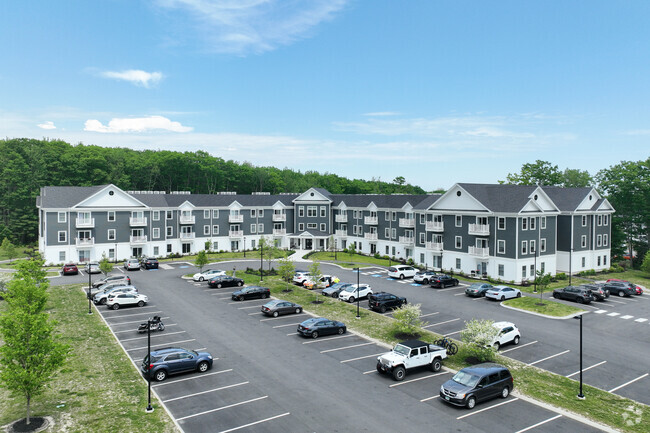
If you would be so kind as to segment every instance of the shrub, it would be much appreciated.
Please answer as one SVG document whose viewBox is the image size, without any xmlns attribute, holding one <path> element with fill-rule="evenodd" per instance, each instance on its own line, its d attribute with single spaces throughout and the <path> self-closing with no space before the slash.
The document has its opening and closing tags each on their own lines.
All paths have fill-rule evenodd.
<svg viewBox="0 0 650 433">
<path fill-rule="evenodd" d="M 380 259 L 381 257 L 382 256 L 378 253 L 375 253 L 374 256 L 375 259 Z"/>
<path fill-rule="evenodd" d="M 421 311 L 421 304 L 406 304 L 395 310 L 393 314 L 395 321 L 394 325 L 395 333 L 414 334 L 426 323 L 420 319 Z"/>
<path fill-rule="evenodd" d="M 566 274 L 564 273 L 557 273 L 555 276 L 556 280 L 561 281 L 567 280 L 568 278 Z"/>
<path fill-rule="evenodd" d="M 473 319 L 465 324 L 465 328 L 461 332 L 461 339 L 464 343 L 466 356 L 471 358 L 475 358 L 478 362 L 486 362 L 495 360 L 496 349 L 492 346 L 492 342 L 500 331 L 493 326 L 494 321 L 488 320 L 479 320 Z"/>
</svg>

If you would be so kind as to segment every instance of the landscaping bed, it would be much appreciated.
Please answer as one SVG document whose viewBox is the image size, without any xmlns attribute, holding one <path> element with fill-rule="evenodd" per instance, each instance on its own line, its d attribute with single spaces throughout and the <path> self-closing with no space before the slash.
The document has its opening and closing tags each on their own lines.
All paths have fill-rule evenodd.
<svg viewBox="0 0 650 433">
<path fill-rule="evenodd" d="M 503 301 L 502 304 L 509 307 L 553 317 L 564 317 L 586 311 L 580 308 L 546 299 L 540 302 L 540 298 L 533 296 L 524 296 L 522 297 Z"/>
</svg>

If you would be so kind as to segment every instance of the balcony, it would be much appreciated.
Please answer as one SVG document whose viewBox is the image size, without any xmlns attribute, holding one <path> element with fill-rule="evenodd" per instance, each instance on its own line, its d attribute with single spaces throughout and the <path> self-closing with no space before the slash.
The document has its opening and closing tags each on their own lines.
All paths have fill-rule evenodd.
<svg viewBox="0 0 650 433">
<path fill-rule="evenodd" d="M 469 228 L 468 233 L 469 235 L 488 236 L 489 236 L 490 232 L 490 227 L 489 225 L 479 224 L 469 224 Z"/>
<path fill-rule="evenodd" d="M 335 215 L 335 222 L 340 223 L 344 223 L 348 222 L 348 218 L 347 214 L 339 214 Z"/>
<path fill-rule="evenodd" d="M 369 225 L 378 225 L 378 217 L 375 217 L 367 216 L 365 217 L 364 218 L 364 224 Z"/>
<path fill-rule="evenodd" d="M 275 214 L 274 212 L 272 219 L 273 222 L 282 222 L 286 221 L 286 214 L 282 213 L 283 214 Z"/>
<path fill-rule="evenodd" d="M 79 228 L 94 228 L 95 226 L 95 219 L 93 218 L 76 218 L 76 227 Z"/>
<path fill-rule="evenodd" d="M 130 236 L 130 243 L 133 244 L 143 244 L 147 242 L 147 236 L 145 235 L 143 236 Z"/>
<path fill-rule="evenodd" d="M 228 219 L 229 223 L 243 223 L 243 215 L 241 214 L 229 214 L 229 215 Z"/>
<path fill-rule="evenodd" d="M 195 233 L 193 232 L 181 232 L 180 235 L 180 239 L 194 239 L 195 237 Z"/>
<path fill-rule="evenodd" d="M 399 227 L 404 228 L 414 228 L 415 226 L 415 219 L 413 218 L 400 218 L 399 221 Z"/>
<path fill-rule="evenodd" d="M 436 252 L 442 252 L 444 248 L 443 245 L 443 243 L 433 242 L 426 242 L 426 249 L 429 250 Z"/>
<path fill-rule="evenodd" d="M 75 238 L 75 243 L 77 247 L 83 247 L 90 246 L 94 245 L 95 242 L 93 237 L 89 238 Z"/>
<path fill-rule="evenodd" d="M 442 222 L 427 221 L 426 224 L 426 231 L 441 232 L 445 231 L 444 230 L 444 223 Z"/>
<path fill-rule="evenodd" d="M 130 217 L 130 226 L 134 227 L 147 226 L 147 218 L 145 217 Z"/>
<path fill-rule="evenodd" d="M 378 237 L 378 234 L 376 233 L 365 233 L 364 235 L 364 239 L 371 241 L 377 241 Z"/>
<path fill-rule="evenodd" d="M 282 236 L 286 235 L 286 229 L 282 228 L 284 229 L 273 229 L 273 236 Z"/>
<path fill-rule="evenodd" d="M 179 219 L 180 224 L 195 224 L 195 216 L 191 215 L 181 215 Z"/>
<path fill-rule="evenodd" d="M 414 244 L 415 238 L 410 236 L 400 236 L 399 239 L 399 243 L 406 244 L 410 244 L 410 245 Z"/>
<path fill-rule="evenodd" d="M 243 231 L 241 230 L 233 230 L 229 231 L 229 237 L 243 237 Z"/>
<path fill-rule="evenodd" d="M 469 254 L 477 257 L 484 258 L 488 258 L 489 256 L 489 248 L 485 248 L 479 247 L 469 246 L 468 251 Z"/>
</svg>

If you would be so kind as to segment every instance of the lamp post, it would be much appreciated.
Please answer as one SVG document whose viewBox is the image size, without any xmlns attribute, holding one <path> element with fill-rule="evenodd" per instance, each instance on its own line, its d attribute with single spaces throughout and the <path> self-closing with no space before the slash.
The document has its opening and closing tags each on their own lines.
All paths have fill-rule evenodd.
<svg viewBox="0 0 650 433">
<path fill-rule="evenodd" d="M 571 286 L 572 276 L 572 254 L 573 248 L 570 248 L 569 268 L 569 286 Z"/>
<path fill-rule="evenodd" d="M 264 281 L 263 280 L 263 251 L 264 243 L 262 240 L 260 243 L 260 282 Z"/>
<path fill-rule="evenodd" d="M 244 258 L 246 258 L 246 239 L 247 238 L 243 237 L 243 248 Z"/>
<path fill-rule="evenodd" d="M 114 258 L 116 264 L 118 260 L 118 258 L 117 249 L 118 245 L 119 244 L 115 243 Z"/>
<path fill-rule="evenodd" d="M 353 268 L 356 270 L 357 274 L 357 294 L 356 298 L 357 302 L 357 313 L 356 318 L 359 319 L 360 317 L 359 303 L 360 293 L 360 283 L 359 285 L 360 279 L 360 269 L 358 266 L 357 268 Z"/>
<path fill-rule="evenodd" d="M 583 313 L 573 318 L 580 321 L 580 388 L 579 393 L 577 396 L 580 400 L 585 399 L 583 392 L 583 326 L 582 328 L 583 320 Z"/>
<path fill-rule="evenodd" d="M 91 286 L 92 288 L 91 279 L 90 266 L 88 266 L 88 291 L 87 295 L 88 301 L 88 313 L 89 315 L 92 314 L 91 305 Z"/>
<path fill-rule="evenodd" d="M 151 370 L 152 366 L 151 351 L 151 342 L 150 338 L 151 334 L 151 319 L 147 319 L 147 327 L 148 349 L 148 356 L 149 368 L 147 376 L 148 388 L 148 404 L 146 408 L 146 413 L 150 413 L 154 411 L 153 407 L 151 405 Z"/>
<path fill-rule="evenodd" d="M 533 251 L 534 255 L 534 293 L 537 293 L 536 279 L 537 277 L 537 268 L 536 263 L 537 255 L 536 244 Z"/>
</svg>

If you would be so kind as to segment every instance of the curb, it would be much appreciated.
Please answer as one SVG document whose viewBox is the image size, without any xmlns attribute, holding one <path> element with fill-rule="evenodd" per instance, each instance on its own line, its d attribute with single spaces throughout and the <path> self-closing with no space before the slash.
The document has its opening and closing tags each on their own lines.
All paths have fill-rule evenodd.
<svg viewBox="0 0 650 433">
<path fill-rule="evenodd" d="M 505 305 L 501 302 L 501 307 L 537 316 L 549 319 L 559 320 L 563 320 L 570 319 L 577 316 L 589 313 L 586 309 L 581 312 L 572 313 L 571 315 L 556 317 L 558 316 L 551 316 L 522 309 Z"/>
</svg>

